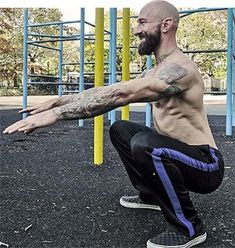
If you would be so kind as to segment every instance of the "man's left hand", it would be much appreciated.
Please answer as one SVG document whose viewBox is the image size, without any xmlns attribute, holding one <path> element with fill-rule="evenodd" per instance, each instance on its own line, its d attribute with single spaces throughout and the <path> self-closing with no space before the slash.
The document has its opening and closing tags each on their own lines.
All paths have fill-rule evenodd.
<svg viewBox="0 0 235 248">
<path fill-rule="evenodd" d="M 54 110 L 55 109 L 51 109 L 28 117 L 13 124 L 6 128 L 3 132 L 5 134 L 10 134 L 18 131 L 19 132 L 30 133 L 34 131 L 35 129 L 48 126 L 53 124 L 54 123 L 58 120 L 58 117 Z"/>
</svg>

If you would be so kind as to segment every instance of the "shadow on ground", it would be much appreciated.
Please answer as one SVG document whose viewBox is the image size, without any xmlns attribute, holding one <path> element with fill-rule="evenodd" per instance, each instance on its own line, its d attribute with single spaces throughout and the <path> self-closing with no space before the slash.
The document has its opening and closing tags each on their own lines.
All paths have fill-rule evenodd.
<svg viewBox="0 0 235 248">
<path fill-rule="evenodd" d="M 78 127 L 78 121 L 59 122 L 52 127 L 39 130 L 28 136 L 21 134 L 6 135 L 2 136 L 2 132 L 5 127 L 18 119 L 17 110 L 0 110 L 1 129 L 1 165 L 0 180 L 1 184 L 0 223 L 0 241 L 12 247 L 29 248 L 42 248 L 46 247 L 67 248 L 141 248 L 146 247 L 146 241 L 165 229 L 166 224 L 160 212 L 148 210 L 137 210 L 125 209 L 119 205 L 119 199 L 122 195 L 135 194 L 120 160 L 108 138 L 108 126 L 106 121 L 105 129 L 104 164 L 98 167 L 93 165 L 93 120 L 85 120 L 85 127 Z M 197 247 L 222 248 L 233 247 L 234 229 L 234 192 L 235 138 L 225 137 L 225 116 L 210 116 L 209 121 L 219 148 L 224 156 L 226 167 L 224 180 L 218 191 L 208 195 L 192 194 L 192 199 L 201 217 L 204 221 L 208 234 L 208 240 Z M 143 122 L 145 116 L 141 113 L 134 113 L 131 119 Z"/>
</svg>

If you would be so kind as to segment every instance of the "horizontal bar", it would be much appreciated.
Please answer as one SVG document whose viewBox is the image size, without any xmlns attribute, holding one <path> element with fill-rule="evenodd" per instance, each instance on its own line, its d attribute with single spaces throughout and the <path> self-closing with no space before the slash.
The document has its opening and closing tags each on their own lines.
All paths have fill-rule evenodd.
<svg viewBox="0 0 235 248">
<path fill-rule="evenodd" d="M 94 62 L 84 62 L 84 64 L 92 64 L 92 65 L 96 63 Z M 109 64 L 109 62 L 104 62 L 104 64 Z"/>
<path fill-rule="evenodd" d="M 79 34 L 75 35 L 63 36 L 56 35 L 44 34 L 30 33 L 29 32 L 28 36 L 38 37 L 42 37 L 55 38 L 64 38 L 62 39 L 71 38 L 80 37 L 80 36 Z"/>
<path fill-rule="evenodd" d="M 29 33 L 28 32 L 28 36 L 40 37 L 44 37 L 59 38 L 59 37 L 62 38 L 58 35 L 56 35 L 44 34 L 30 33 Z"/>
<path fill-rule="evenodd" d="M 30 85 L 34 85 L 35 83 L 35 85 L 44 84 L 42 85 L 46 84 L 51 85 L 56 85 L 54 84 L 58 85 L 57 84 L 56 82 L 32 82 L 30 81 L 26 84 Z"/>
<path fill-rule="evenodd" d="M 66 62 L 61 64 L 64 65 L 78 65 L 81 63 L 79 62 L 69 62 L 71 63 L 67 62 L 69 63 Z M 84 62 L 84 64 L 92 64 L 92 65 L 96 63 L 94 62 Z M 104 64 L 109 64 L 109 62 L 104 62 Z"/>
<path fill-rule="evenodd" d="M 95 40 L 95 38 L 86 38 L 85 36 L 84 40 L 96 41 Z"/>
<path fill-rule="evenodd" d="M 187 50 L 181 52 L 185 53 L 215 53 L 219 52 L 220 53 L 227 52 L 227 49 L 216 49 L 218 50 L 214 49 L 216 50 L 193 50 L 189 51 L 191 50 L 185 51 Z"/>
<path fill-rule="evenodd" d="M 86 36 L 95 36 L 95 34 L 83 34 Z"/>
<path fill-rule="evenodd" d="M 132 75 L 141 74 L 143 72 L 131 72 L 128 74 Z M 122 72 L 116 72 L 116 75 L 122 75 Z"/>
<path fill-rule="evenodd" d="M 79 65 L 81 63 L 79 62 L 72 62 L 68 63 L 70 62 L 66 63 L 66 62 L 61 64 L 64 66 L 67 65 Z"/>
<path fill-rule="evenodd" d="M 36 27 L 49 26 L 56 25 L 65 24 L 80 23 L 80 20 L 76 20 L 74 21 L 69 21 L 59 22 L 55 22 L 39 23 L 29 24 L 28 27 Z"/>
<path fill-rule="evenodd" d="M 33 44 L 42 43 L 53 42 L 66 41 L 70 41 L 79 40 L 79 38 L 70 38 L 68 39 L 51 39 L 47 40 L 35 41 L 28 41 L 27 44 Z"/>
<path fill-rule="evenodd" d="M 135 46 L 130 46 L 130 49 L 134 49 L 139 47 L 137 45 Z M 122 46 L 118 46 L 115 48 L 119 49 L 122 49 Z"/>
<path fill-rule="evenodd" d="M 39 84 L 44 85 L 62 85 L 73 86 L 77 86 L 80 84 L 76 83 L 64 83 L 50 82 L 28 82 L 29 85 L 41 85 Z"/>
<path fill-rule="evenodd" d="M 95 25 L 89 22 L 85 21 L 85 23 L 93 27 L 95 27 Z"/>
<path fill-rule="evenodd" d="M 84 75 L 94 75 L 94 72 L 85 72 Z M 130 74 L 140 74 L 143 72 L 130 72 Z M 102 74 L 106 75 L 110 75 L 112 73 L 110 72 L 105 72 Z M 121 70 L 120 72 L 116 72 L 116 75 L 122 75 L 122 74 Z"/>
<path fill-rule="evenodd" d="M 195 13 L 204 12 L 217 11 L 226 10 L 229 8 L 199 8 L 197 9 L 181 10 L 179 12 L 180 14 Z"/>
<path fill-rule="evenodd" d="M 180 15 L 180 18 L 184 18 L 185 17 L 193 14 L 194 13 L 196 12 L 191 12 L 193 13 L 188 13 Z"/>
<path fill-rule="evenodd" d="M 138 18 L 138 15 L 134 15 L 129 17 L 131 18 L 129 19 L 134 19 Z M 119 20 L 124 19 L 122 18 L 124 17 L 120 16 L 116 18 L 118 19 L 116 20 Z"/>
<path fill-rule="evenodd" d="M 46 46 L 35 44 L 28 44 L 31 45 L 39 47 L 48 49 L 57 51 L 61 51 L 59 50 L 61 49 L 53 48 Z"/>
<path fill-rule="evenodd" d="M 95 25 L 89 22 L 85 21 L 85 23 L 93 27 L 97 27 Z M 104 29 L 104 32 L 107 34 L 112 34 L 110 32 Z"/>
<path fill-rule="evenodd" d="M 74 38 L 60 39 L 61 38 L 56 39 L 52 39 L 37 41 L 28 41 L 27 44 L 32 44 L 43 43 L 52 42 L 67 41 L 71 41 L 80 40 L 80 36 L 78 37 L 75 36 Z M 95 41 L 95 38 L 84 38 L 85 40 L 94 41 Z M 108 39 L 104 39 L 104 41 L 109 42 L 110 40 Z"/>
<path fill-rule="evenodd" d="M 79 93 L 81 91 L 77 90 L 63 90 L 63 93 Z"/>
<path fill-rule="evenodd" d="M 43 34 L 39 33 L 41 34 L 35 33 L 28 33 L 28 36 L 42 37 L 46 37 L 59 38 L 67 38 L 80 37 L 80 34 L 77 34 L 66 36 L 53 35 L 47 34 Z M 86 34 L 83 36 L 89 36 L 87 37 L 94 36 L 95 36 L 95 34 Z"/>
<path fill-rule="evenodd" d="M 29 77 L 36 77 L 49 78 L 60 79 L 60 77 L 56 76 L 45 75 L 41 74 L 28 74 Z"/>
<path fill-rule="evenodd" d="M 222 95 L 226 95 L 226 91 L 204 91 L 204 94 L 215 94 Z"/>
</svg>

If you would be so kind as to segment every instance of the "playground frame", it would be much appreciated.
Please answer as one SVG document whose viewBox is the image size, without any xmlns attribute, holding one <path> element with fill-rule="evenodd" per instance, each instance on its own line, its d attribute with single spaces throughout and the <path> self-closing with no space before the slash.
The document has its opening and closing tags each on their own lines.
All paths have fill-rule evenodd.
<svg viewBox="0 0 235 248">
<path fill-rule="evenodd" d="M 80 20 L 59 22 L 38 23 L 30 24 L 28 22 L 29 13 L 27 9 L 24 10 L 24 38 L 23 61 L 23 108 L 27 108 L 28 82 L 28 78 L 41 75 L 36 75 L 28 74 L 28 46 L 35 46 L 56 51 L 59 53 L 58 76 L 48 76 L 51 78 L 58 79 L 58 95 L 61 96 L 63 95 L 62 85 L 64 84 L 62 80 L 63 72 L 63 67 L 72 63 L 63 61 L 63 42 L 76 40 L 80 40 L 80 57 L 77 63 L 80 67 L 79 88 L 80 92 L 84 90 L 84 75 L 87 74 L 84 70 L 84 65 L 88 63 L 85 59 L 84 45 L 86 40 L 95 40 L 95 87 L 102 86 L 104 81 L 104 74 L 109 74 L 109 84 L 115 83 L 117 74 L 121 73 L 122 77 L 122 81 L 126 81 L 130 79 L 129 61 L 130 49 L 136 47 L 130 45 L 130 19 L 138 16 L 130 16 L 130 8 L 123 8 L 123 17 L 117 17 L 117 8 L 110 8 L 110 31 L 104 29 L 104 8 L 96 8 L 96 25 L 85 21 L 85 9 L 81 7 L 80 14 Z M 232 136 L 232 129 L 235 125 L 235 9 L 229 8 L 201 8 L 197 9 L 183 10 L 179 11 L 181 19 L 187 16 L 196 13 L 215 11 L 227 10 L 228 18 L 227 49 L 183 51 L 185 53 L 202 53 L 227 52 L 227 88 L 226 93 L 227 97 L 226 112 L 226 136 Z M 95 117 L 94 128 L 94 164 L 103 164 L 103 116 Z M 122 61 L 122 72 L 117 72 L 116 67 L 117 35 L 117 21 L 122 19 L 123 27 L 123 41 L 122 50 L 123 54 Z M 29 29 L 33 27 L 44 27 L 53 25 L 60 27 L 59 35 L 40 34 L 29 32 Z M 80 35 L 63 36 L 64 24 L 80 23 Z M 109 72 L 104 72 L 104 41 L 109 42 L 110 47 L 109 52 Z M 151 107 L 149 103 L 146 106 L 146 125 L 151 127 Z M 127 106 L 122 108 L 122 119 L 129 120 L 129 108 Z M 85 24 L 95 27 L 95 34 L 85 34 Z M 111 124 L 115 122 L 116 118 L 115 109 L 108 114 Z M 53 48 L 43 44 L 50 42 L 59 42 L 59 48 Z M 151 56 L 147 56 L 147 69 L 152 68 L 152 60 Z M 29 37 L 40 37 L 47 38 L 46 40 L 36 41 L 29 40 Z M 79 120 L 79 126 L 84 126 L 83 120 Z M 25 118 L 26 114 L 22 116 Z"/>
</svg>

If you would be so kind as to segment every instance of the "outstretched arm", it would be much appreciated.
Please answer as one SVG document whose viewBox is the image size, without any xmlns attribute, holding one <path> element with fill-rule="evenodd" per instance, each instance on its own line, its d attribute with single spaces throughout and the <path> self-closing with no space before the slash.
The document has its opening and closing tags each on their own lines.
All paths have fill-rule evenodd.
<svg viewBox="0 0 235 248">
<path fill-rule="evenodd" d="M 63 119 L 81 119 L 93 117 L 107 112 L 115 108 L 135 102 L 150 102 L 158 100 L 164 97 L 169 97 L 182 91 L 186 90 L 189 85 L 187 82 L 191 80 L 191 76 L 187 69 L 176 64 L 172 64 L 165 67 L 157 73 L 154 77 L 145 79 L 145 78 L 136 79 L 125 82 L 118 83 L 113 85 L 89 89 L 84 91 L 78 95 L 74 95 L 70 98 L 66 98 L 69 102 L 63 105 L 55 107 L 37 114 L 30 116 L 25 119 L 15 123 L 4 130 L 4 133 L 12 133 L 18 131 L 22 131 L 26 133 L 29 133 L 40 127 L 44 127 L 52 124 L 58 120 Z"/>
<path fill-rule="evenodd" d="M 23 120 L 21 120 L 8 127 L 4 131 L 4 133 L 13 133 L 17 131 L 29 133 L 40 127 L 44 127 L 50 125 L 54 123 L 60 119 L 76 119 L 87 118 L 95 116 L 106 112 L 117 107 L 121 106 L 126 101 L 121 96 L 121 90 L 123 83 L 119 83 L 114 85 L 90 89 L 82 92 L 76 95 L 66 97 L 66 101 L 64 101 L 64 105 L 57 106 L 52 102 L 48 104 L 43 103 L 42 105 L 45 109 L 45 106 L 52 106 L 48 109 L 42 111 L 42 106 L 38 112 L 38 113 L 32 115 Z"/>
<path fill-rule="evenodd" d="M 49 110 L 56 107 L 61 106 L 65 104 L 71 103 L 77 100 L 77 95 L 69 95 L 67 96 L 57 97 L 46 101 L 26 108 L 19 111 L 19 113 L 28 113 L 32 115 L 48 110 Z M 82 96 L 82 92 L 80 96 L 81 98 Z"/>
</svg>

